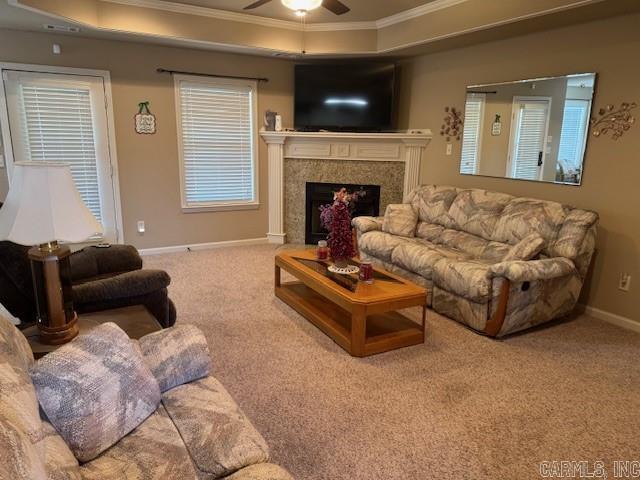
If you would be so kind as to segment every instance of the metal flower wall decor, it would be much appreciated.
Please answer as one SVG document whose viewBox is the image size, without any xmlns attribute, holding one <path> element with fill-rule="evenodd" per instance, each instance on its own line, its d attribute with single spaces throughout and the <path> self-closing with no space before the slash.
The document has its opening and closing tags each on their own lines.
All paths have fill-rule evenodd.
<svg viewBox="0 0 640 480">
<path fill-rule="evenodd" d="M 459 141 L 461 137 L 463 125 L 463 116 L 462 112 L 454 107 L 445 107 L 445 113 L 444 122 L 441 127 L 440 135 L 446 137 L 446 141 L 449 142 L 453 138 Z"/>
<path fill-rule="evenodd" d="M 600 108 L 596 115 L 589 120 L 592 128 L 592 136 L 599 137 L 611 133 L 611 139 L 616 140 L 619 138 L 627 131 L 628 131 L 635 122 L 635 117 L 631 114 L 631 110 L 635 109 L 638 105 L 634 102 L 623 102 L 618 109 L 611 104 L 607 104 L 604 108 Z"/>
</svg>

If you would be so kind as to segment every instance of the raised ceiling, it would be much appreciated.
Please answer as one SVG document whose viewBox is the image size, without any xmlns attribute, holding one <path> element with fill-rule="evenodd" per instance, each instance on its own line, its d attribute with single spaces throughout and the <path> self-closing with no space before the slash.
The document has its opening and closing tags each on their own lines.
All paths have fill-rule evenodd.
<svg viewBox="0 0 640 480">
<path fill-rule="evenodd" d="M 341 18 L 319 8 L 310 14 L 306 25 L 285 16 L 291 15 L 277 0 L 248 14 L 240 10 L 252 0 L 185 0 L 171 2 L 163 0 L 0 0 L 0 26 L 25 29 L 41 29 L 43 23 L 73 25 L 80 29 L 79 35 L 114 38 L 258 54 L 296 57 L 385 56 L 411 55 L 457 47 L 628 13 L 640 11 L 640 0 L 430 0 L 343 0 L 354 10 Z"/>
<path fill-rule="evenodd" d="M 384 1 L 366 0 L 343 0 L 343 3 L 352 10 L 348 13 L 338 16 L 322 8 L 310 12 L 306 19 L 308 23 L 344 22 L 353 22 L 374 21 L 397 14 L 434 1 L 435 0 L 388 0 Z M 296 17 L 292 11 L 283 6 L 280 0 L 273 0 L 268 4 L 249 11 L 243 11 L 244 7 L 250 4 L 255 0 L 177 0 L 176 3 L 249 14 L 271 18 L 297 21 Z"/>
</svg>

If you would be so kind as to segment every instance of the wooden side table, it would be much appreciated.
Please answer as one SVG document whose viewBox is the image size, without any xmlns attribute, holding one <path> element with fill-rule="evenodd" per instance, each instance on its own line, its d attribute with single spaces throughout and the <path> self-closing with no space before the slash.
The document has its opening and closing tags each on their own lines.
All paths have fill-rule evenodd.
<svg viewBox="0 0 640 480">
<path fill-rule="evenodd" d="M 78 323 L 80 334 L 84 334 L 103 323 L 112 322 L 116 324 L 121 328 L 133 339 L 138 339 L 145 335 L 163 329 L 154 316 L 150 314 L 144 306 L 132 306 L 127 307 L 83 314 L 79 315 L 78 319 Z M 40 358 L 62 346 L 60 345 L 49 345 L 40 343 L 38 327 L 34 325 L 22 331 L 29 343 L 36 359 Z"/>
</svg>

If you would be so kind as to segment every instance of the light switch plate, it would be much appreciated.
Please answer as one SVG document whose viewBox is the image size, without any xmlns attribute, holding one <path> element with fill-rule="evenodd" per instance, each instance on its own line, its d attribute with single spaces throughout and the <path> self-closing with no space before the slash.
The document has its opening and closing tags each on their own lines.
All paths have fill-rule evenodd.
<svg viewBox="0 0 640 480">
<path fill-rule="evenodd" d="M 446 148 L 446 155 L 448 156 L 452 155 L 452 145 L 451 143 L 447 143 Z"/>
<path fill-rule="evenodd" d="M 143 221 L 138 221 L 137 224 L 137 229 L 140 234 L 146 233 L 145 232 L 145 222 Z"/>
</svg>

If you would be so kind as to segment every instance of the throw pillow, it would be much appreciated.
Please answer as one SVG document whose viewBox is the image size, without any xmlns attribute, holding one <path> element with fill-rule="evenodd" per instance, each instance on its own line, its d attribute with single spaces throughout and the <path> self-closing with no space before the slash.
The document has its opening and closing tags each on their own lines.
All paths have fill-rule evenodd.
<svg viewBox="0 0 640 480">
<path fill-rule="evenodd" d="M 209 372 L 210 358 L 206 338 L 198 327 L 191 325 L 181 325 L 156 332 L 142 337 L 139 341 L 139 345 L 146 363 L 149 367 L 159 384 L 161 393 L 175 387 L 207 376 Z"/>
<path fill-rule="evenodd" d="M 537 233 L 531 233 L 522 239 L 516 244 L 512 246 L 508 253 L 502 259 L 503 262 L 510 261 L 523 261 L 530 260 L 537 256 L 541 252 L 544 247 L 545 243 L 544 239 Z"/>
<path fill-rule="evenodd" d="M 389 204 L 386 209 L 382 228 L 383 232 L 406 237 L 414 237 L 418 219 L 418 215 L 411 204 Z"/>
<path fill-rule="evenodd" d="M 138 352 L 134 348 L 127 334 L 112 322 L 95 327 L 90 333 L 81 336 L 37 361 L 30 371 L 40 404 L 49 421 L 64 439 L 78 460 L 85 462 L 93 459 L 113 445 L 139 425 L 158 408 L 160 400 L 160 393 L 158 383 Z"/>
</svg>

